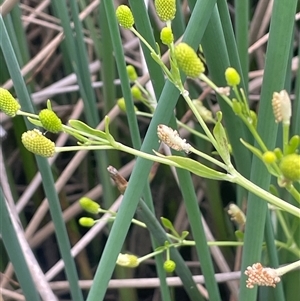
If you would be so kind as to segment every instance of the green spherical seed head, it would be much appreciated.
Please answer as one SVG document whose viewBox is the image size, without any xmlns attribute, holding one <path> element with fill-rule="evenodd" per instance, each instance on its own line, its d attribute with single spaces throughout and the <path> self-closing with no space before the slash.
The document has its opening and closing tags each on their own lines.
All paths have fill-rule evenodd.
<svg viewBox="0 0 300 301">
<path fill-rule="evenodd" d="M 163 267 L 166 272 L 171 273 L 175 270 L 176 266 L 176 263 L 172 260 L 167 260 L 164 262 L 164 266 Z"/>
<path fill-rule="evenodd" d="M 174 0 L 155 0 L 155 6 L 157 14 L 161 20 L 165 22 L 174 19 L 176 11 L 176 1 Z"/>
<path fill-rule="evenodd" d="M 55 153 L 55 144 L 49 139 L 44 136 L 39 130 L 35 129 L 23 133 L 21 139 L 23 144 L 26 149 L 35 154 L 45 157 L 50 157 L 54 155 Z"/>
<path fill-rule="evenodd" d="M 199 58 L 196 53 L 188 44 L 184 43 L 179 43 L 175 48 L 175 57 L 179 67 L 186 75 L 190 77 L 195 78 L 199 77 L 199 75 L 205 71 L 204 65 L 203 64 Z"/>
<path fill-rule="evenodd" d="M 168 27 L 164 27 L 161 31 L 160 36 L 160 38 L 163 44 L 168 45 L 169 45 L 174 41 L 173 32 L 172 34 L 172 29 Z"/>
<path fill-rule="evenodd" d="M 92 227 L 95 223 L 94 219 L 87 217 L 83 217 L 79 219 L 79 223 L 81 226 L 88 227 Z"/>
<path fill-rule="evenodd" d="M 43 109 L 39 114 L 39 118 L 45 130 L 46 130 L 53 133 L 57 133 L 62 130 L 62 123 L 60 119 L 52 110 L 48 109 Z"/>
<path fill-rule="evenodd" d="M 300 179 L 300 155 L 296 154 L 291 154 L 284 156 L 281 161 L 279 166 L 285 178 L 291 181 L 299 181 Z"/>
<path fill-rule="evenodd" d="M 235 86 L 239 85 L 240 81 L 240 77 L 238 73 L 234 68 L 230 67 L 226 69 L 225 73 L 225 77 L 228 85 L 231 86 Z"/>
<path fill-rule="evenodd" d="M 134 18 L 132 13 L 129 7 L 125 5 L 120 5 L 116 10 L 116 16 L 118 21 L 120 25 L 121 26 L 125 28 L 129 28 L 133 27 L 134 23 Z"/>
<path fill-rule="evenodd" d="M 84 197 L 79 200 L 79 202 L 81 207 L 86 211 L 91 213 L 96 214 L 99 212 L 100 206 L 99 204 L 87 197 Z"/>
<path fill-rule="evenodd" d="M 21 106 L 20 105 L 17 101 L 11 94 L 7 89 L 1 88 L 0 89 L 0 110 L 4 112 L 7 115 L 11 117 L 14 117 L 16 114 L 19 109 L 20 111 Z"/>
</svg>

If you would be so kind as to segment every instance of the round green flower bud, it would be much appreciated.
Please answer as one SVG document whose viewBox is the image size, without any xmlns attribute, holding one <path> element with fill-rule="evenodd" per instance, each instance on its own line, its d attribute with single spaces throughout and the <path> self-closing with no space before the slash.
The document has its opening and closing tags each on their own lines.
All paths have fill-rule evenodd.
<svg viewBox="0 0 300 301">
<path fill-rule="evenodd" d="M 276 162 L 277 158 L 274 152 L 270 151 L 266 151 L 263 155 L 263 159 L 265 163 L 269 164 L 273 164 L 272 163 Z"/>
<path fill-rule="evenodd" d="M 232 101 L 232 106 L 233 112 L 237 115 L 241 114 L 242 112 L 242 108 L 241 103 L 237 101 L 238 100 L 234 98 Z"/>
<path fill-rule="evenodd" d="M 86 211 L 93 214 L 97 214 L 99 212 L 100 206 L 99 204 L 87 197 L 84 197 L 79 200 L 79 202 L 81 207 Z"/>
<path fill-rule="evenodd" d="M 176 266 L 176 263 L 172 260 L 166 260 L 164 263 L 163 267 L 166 272 L 171 273 L 175 270 Z"/>
<path fill-rule="evenodd" d="M 117 104 L 119 108 L 122 112 L 126 113 L 126 106 L 125 99 L 123 98 L 121 98 L 117 100 Z M 134 110 L 137 111 L 139 110 L 134 106 Z"/>
<path fill-rule="evenodd" d="M 177 61 L 179 68 L 188 76 L 193 78 L 197 78 L 200 74 L 204 72 L 205 69 L 203 64 L 199 58 L 196 53 L 188 44 L 184 43 L 179 43 L 175 48 L 175 57 Z"/>
<path fill-rule="evenodd" d="M 142 93 L 140 89 L 136 86 L 133 86 L 131 89 L 131 93 L 134 98 L 138 100 L 141 100 L 142 98 Z"/>
<path fill-rule="evenodd" d="M 231 86 L 235 86 L 239 85 L 240 81 L 240 77 L 238 73 L 234 68 L 230 67 L 226 69 L 225 73 L 225 77 L 228 85 Z"/>
<path fill-rule="evenodd" d="M 134 81 L 137 80 L 138 77 L 134 66 L 130 65 L 127 65 L 126 67 L 128 78 L 129 76 L 130 81 Z"/>
<path fill-rule="evenodd" d="M 45 130 L 46 130 L 53 133 L 57 133 L 62 130 L 62 123 L 60 119 L 56 114 L 56 113 L 49 109 L 43 109 L 39 114 L 39 118 Z"/>
<path fill-rule="evenodd" d="M 87 227 L 91 227 L 95 224 L 95 220 L 92 218 L 87 217 L 83 217 L 79 219 L 79 224 L 82 226 Z"/>
<path fill-rule="evenodd" d="M 7 115 L 11 117 L 14 117 L 16 114 L 19 109 L 20 111 L 21 106 L 20 105 L 17 101 L 11 94 L 7 89 L 1 88 L 0 89 L 0 110 L 4 112 Z"/>
<path fill-rule="evenodd" d="M 285 178 L 291 181 L 299 181 L 300 179 L 300 155 L 296 154 L 291 154 L 283 157 L 280 163 L 280 166 L 279 166 Z"/>
<path fill-rule="evenodd" d="M 49 139 L 44 136 L 39 130 L 35 129 L 23 133 L 21 139 L 24 146 L 29 151 L 41 156 L 46 157 L 50 157 L 54 155 L 55 153 L 55 144 Z"/>
<path fill-rule="evenodd" d="M 155 0 L 155 6 L 157 14 L 161 20 L 165 22 L 174 19 L 176 11 L 176 1 L 174 0 Z"/>
<path fill-rule="evenodd" d="M 172 31 L 172 29 L 168 27 L 164 27 L 161 31 L 160 36 L 160 38 L 163 44 L 168 45 L 169 45 L 174 41 L 174 37 Z"/>
<path fill-rule="evenodd" d="M 121 26 L 125 28 L 129 28 L 133 27 L 134 23 L 134 18 L 132 13 L 129 7 L 125 5 L 120 5 L 116 10 L 116 16 L 118 21 L 120 25 Z"/>
</svg>

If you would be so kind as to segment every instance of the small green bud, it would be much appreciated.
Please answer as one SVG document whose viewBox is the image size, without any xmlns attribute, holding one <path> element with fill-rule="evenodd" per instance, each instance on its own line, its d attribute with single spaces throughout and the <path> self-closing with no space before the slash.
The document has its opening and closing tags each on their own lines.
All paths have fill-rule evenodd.
<svg viewBox="0 0 300 301">
<path fill-rule="evenodd" d="M 257 126 L 257 115 L 255 111 L 251 110 L 250 109 L 250 114 L 251 122 L 255 129 Z"/>
<path fill-rule="evenodd" d="M 128 29 L 133 27 L 134 23 L 134 18 L 130 8 L 128 6 L 124 5 L 120 5 L 116 10 L 116 16 L 118 21 L 120 25 L 121 26 Z"/>
<path fill-rule="evenodd" d="M 291 181 L 299 181 L 300 179 L 300 155 L 296 154 L 291 154 L 284 156 L 281 161 L 279 166 L 285 178 Z"/>
<path fill-rule="evenodd" d="M 130 81 L 134 82 L 138 78 L 135 67 L 131 65 L 127 65 L 126 67 L 128 78 L 129 76 Z"/>
<path fill-rule="evenodd" d="M 280 148 L 275 148 L 274 150 L 274 154 L 275 154 L 278 161 L 279 161 L 283 158 L 283 154 Z"/>
<path fill-rule="evenodd" d="M 166 260 L 164 263 L 163 267 L 166 272 L 171 273 L 175 270 L 176 266 L 176 263 L 172 260 Z"/>
<path fill-rule="evenodd" d="M 239 85 L 240 81 L 240 77 L 238 73 L 234 68 L 230 67 L 226 69 L 225 73 L 225 77 L 228 85 L 231 86 L 235 86 Z"/>
<path fill-rule="evenodd" d="M 138 100 L 141 100 L 142 98 L 142 93 L 140 89 L 138 88 L 140 87 L 134 86 L 131 88 L 131 93 L 134 98 Z"/>
<path fill-rule="evenodd" d="M 35 129 L 23 133 L 21 139 L 23 144 L 27 150 L 41 156 L 46 157 L 50 157 L 54 155 L 55 153 L 55 144 L 49 139 L 44 136 L 39 130 Z"/>
<path fill-rule="evenodd" d="M 83 217 L 79 219 L 79 224 L 82 226 L 87 227 L 91 227 L 95 224 L 95 220 L 93 218 L 87 217 Z"/>
<path fill-rule="evenodd" d="M 188 44 L 184 43 L 179 43 L 175 48 L 175 52 L 174 52 L 176 60 L 180 69 L 188 76 L 192 78 L 196 78 L 200 76 L 199 75 L 205 71 L 204 65 L 203 64 L 199 58 L 194 50 Z"/>
<path fill-rule="evenodd" d="M 274 152 L 270 151 L 266 151 L 263 155 L 263 161 L 268 164 L 271 164 L 276 162 L 277 158 Z"/>
<path fill-rule="evenodd" d="M 99 213 L 100 205 L 94 201 L 87 197 L 82 197 L 79 201 L 81 207 L 86 211 L 90 213 L 95 214 Z"/>
<path fill-rule="evenodd" d="M 126 113 L 126 106 L 125 99 L 123 98 L 121 98 L 117 100 L 117 104 L 119 108 L 121 111 Z M 137 111 L 139 110 L 134 106 L 134 110 Z"/>
<path fill-rule="evenodd" d="M 298 135 L 294 135 L 290 140 L 288 146 L 287 152 L 288 154 L 295 153 L 295 152 L 299 146 L 300 144 L 300 136 Z"/>
<path fill-rule="evenodd" d="M 124 254 L 120 253 L 117 259 L 117 261 L 116 263 L 121 266 L 133 268 L 138 266 L 139 264 L 138 257 L 134 255 L 128 254 Z"/>
<path fill-rule="evenodd" d="M 53 133 L 57 133 L 62 130 L 62 123 L 60 119 L 56 114 L 56 113 L 49 109 L 42 109 L 39 114 L 39 118 L 45 130 L 46 130 Z"/>
<path fill-rule="evenodd" d="M 20 105 L 17 101 L 11 94 L 7 89 L 1 88 L 0 89 L 0 110 L 4 112 L 7 115 L 11 117 L 14 117 L 17 113 L 19 109 L 20 111 L 21 106 Z"/>
<path fill-rule="evenodd" d="M 161 20 L 165 22 L 174 19 L 176 11 L 176 1 L 174 0 L 155 0 L 155 6 L 157 14 Z"/>
<path fill-rule="evenodd" d="M 123 98 L 121 98 L 117 100 L 117 104 L 118 106 L 121 111 L 126 113 L 126 108 L 125 99 Z"/>
<path fill-rule="evenodd" d="M 233 112 L 237 115 L 241 114 L 242 110 L 242 106 L 241 106 L 240 102 L 239 102 L 235 99 L 233 99 L 232 102 L 232 106 Z"/>
<path fill-rule="evenodd" d="M 160 38 L 163 44 L 168 45 L 169 45 L 174 41 L 174 37 L 172 31 L 173 30 L 169 27 L 166 27 L 162 28 L 160 35 Z"/>
</svg>

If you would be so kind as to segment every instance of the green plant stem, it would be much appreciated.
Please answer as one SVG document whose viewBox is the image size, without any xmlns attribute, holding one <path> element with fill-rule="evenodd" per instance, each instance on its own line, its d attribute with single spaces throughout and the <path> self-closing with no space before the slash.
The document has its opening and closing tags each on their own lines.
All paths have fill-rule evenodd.
<svg viewBox="0 0 300 301">
<path fill-rule="evenodd" d="M 271 204 L 282 209 L 283 210 L 299 218 L 300 214 L 300 209 L 284 201 L 263 189 L 253 183 L 249 180 L 245 178 L 235 170 L 233 170 L 230 172 L 234 177 L 231 181 L 245 188 L 249 191 L 267 201 Z"/>
<path fill-rule="evenodd" d="M 230 174 L 224 175 L 224 179 L 230 182 L 238 184 L 258 196 L 267 201 L 271 204 L 282 209 L 287 212 L 298 217 L 300 216 L 300 209 L 284 201 L 256 185 L 244 177 L 239 173 L 235 170 L 233 166 L 228 166 L 227 169 Z M 82 146 L 60 147 L 55 147 L 56 152 L 74 151 L 85 150 L 94 150 L 113 149 L 117 149 L 133 155 L 164 164 L 171 166 L 182 168 L 179 164 L 164 158 L 153 155 L 136 150 L 122 144 L 116 142 L 114 146 L 109 146 L 105 145 L 101 146 Z"/>
</svg>

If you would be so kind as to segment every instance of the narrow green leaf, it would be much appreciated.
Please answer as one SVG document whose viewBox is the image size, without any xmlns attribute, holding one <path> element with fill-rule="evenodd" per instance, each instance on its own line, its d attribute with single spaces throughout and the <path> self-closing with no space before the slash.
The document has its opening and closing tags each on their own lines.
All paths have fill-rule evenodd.
<svg viewBox="0 0 300 301">
<path fill-rule="evenodd" d="M 181 166 L 179 167 L 188 170 L 193 173 L 199 176 L 210 179 L 221 180 L 229 180 L 229 177 L 225 174 L 214 170 L 204 165 L 199 162 L 192 159 L 178 156 L 165 156 L 161 154 L 154 151 L 157 156 L 165 158 Z"/>
<path fill-rule="evenodd" d="M 180 238 L 183 240 L 189 235 L 189 231 L 182 231 Z"/>
<path fill-rule="evenodd" d="M 175 229 L 172 223 L 169 219 L 162 217 L 161 216 L 161 221 L 164 227 L 172 232 L 173 235 L 179 238 L 181 236 L 178 233 Z"/>
<path fill-rule="evenodd" d="M 107 140 L 107 136 L 105 132 L 98 130 L 92 128 L 83 122 L 78 120 L 69 120 L 69 123 L 71 127 L 75 129 L 97 137 Z"/>
<path fill-rule="evenodd" d="M 213 133 L 216 140 L 219 146 L 219 150 L 218 148 L 219 153 L 225 164 L 230 164 L 230 155 L 229 144 L 227 138 L 226 133 L 222 124 L 221 125 L 222 117 L 222 112 L 218 112 L 217 115 L 217 122 L 213 130 Z"/>
</svg>

